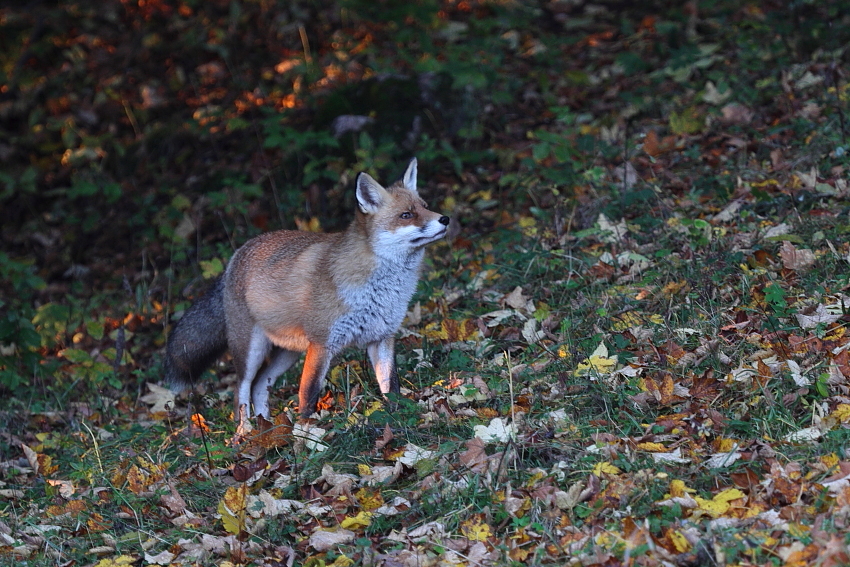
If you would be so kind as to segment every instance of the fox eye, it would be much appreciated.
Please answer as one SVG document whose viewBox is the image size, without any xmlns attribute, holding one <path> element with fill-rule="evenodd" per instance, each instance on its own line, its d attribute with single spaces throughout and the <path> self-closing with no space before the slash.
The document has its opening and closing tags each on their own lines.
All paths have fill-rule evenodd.
<svg viewBox="0 0 850 567">
<path fill-rule="evenodd" d="M 409 211 L 404 211 L 400 216 L 401 219 L 405 219 L 406 220 L 410 219 L 414 217 L 414 213 L 413 213 Z"/>
</svg>

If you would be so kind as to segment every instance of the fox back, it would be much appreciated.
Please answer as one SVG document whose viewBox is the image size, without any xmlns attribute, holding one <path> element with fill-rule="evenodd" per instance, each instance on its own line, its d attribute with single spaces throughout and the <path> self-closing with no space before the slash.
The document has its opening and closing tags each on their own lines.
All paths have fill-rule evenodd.
<svg viewBox="0 0 850 567">
<path fill-rule="evenodd" d="M 347 346 L 366 347 L 382 393 L 399 392 L 394 360 L 394 338 L 417 286 L 425 245 L 445 236 L 449 218 L 428 210 L 416 190 L 417 163 L 414 158 L 400 181 L 385 189 L 367 174 L 359 174 L 356 181 L 357 216 L 345 232 L 324 234 L 280 230 L 251 239 L 234 254 L 223 277 L 223 285 L 217 285 L 211 293 L 220 293 L 228 345 L 241 380 L 234 399 L 240 424 L 253 413 L 268 416 L 268 390 L 274 380 L 296 361 L 300 352 L 307 352 L 299 390 L 300 411 L 305 418 L 314 412 L 331 359 Z M 179 356 L 181 346 L 198 339 L 187 338 L 169 342 L 168 356 L 193 369 L 206 360 L 217 349 L 207 347 L 204 361 L 185 360 Z M 205 318 L 189 310 L 183 318 L 194 322 L 187 330 L 199 327 L 197 322 Z M 197 305 L 220 305 L 209 299 Z M 203 311 L 214 317 L 213 311 L 207 308 Z M 180 332 L 179 323 L 172 335 Z"/>
</svg>

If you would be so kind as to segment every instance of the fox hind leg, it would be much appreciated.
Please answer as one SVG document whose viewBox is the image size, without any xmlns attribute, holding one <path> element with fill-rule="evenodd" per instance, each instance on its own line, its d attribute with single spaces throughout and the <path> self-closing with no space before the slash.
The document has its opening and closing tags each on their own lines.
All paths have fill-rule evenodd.
<svg viewBox="0 0 850 567">
<path fill-rule="evenodd" d="M 239 424 L 238 431 L 245 430 L 245 420 L 251 417 L 251 400 L 252 386 L 257 375 L 272 347 L 272 343 L 268 339 L 260 327 L 255 326 L 251 332 L 248 344 L 231 344 L 231 351 L 239 378 L 239 382 L 234 396 L 235 416 Z"/>
<path fill-rule="evenodd" d="M 300 353 L 298 352 L 275 347 L 272 350 L 268 364 L 263 368 L 261 373 L 253 382 L 251 393 L 251 399 L 253 403 L 253 415 L 263 415 L 266 419 L 270 418 L 269 406 L 268 402 L 270 389 L 278 377 L 288 370 L 298 360 Z"/>
</svg>

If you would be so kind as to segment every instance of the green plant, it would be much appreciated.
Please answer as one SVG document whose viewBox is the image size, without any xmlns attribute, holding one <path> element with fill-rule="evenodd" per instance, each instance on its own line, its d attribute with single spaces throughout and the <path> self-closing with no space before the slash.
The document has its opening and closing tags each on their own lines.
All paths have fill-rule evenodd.
<svg viewBox="0 0 850 567">
<path fill-rule="evenodd" d="M 33 322 L 35 311 L 32 302 L 36 292 L 44 287 L 45 283 L 36 273 L 32 262 L 23 262 L 12 259 L 7 253 L 0 251 L 0 289 L 6 288 L 9 298 L 15 298 L 14 302 L 0 299 L 0 388 L 11 390 L 30 384 L 30 378 L 40 373 L 41 357 L 37 349 L 41 346 L 41 339 Z"/>
</svg>

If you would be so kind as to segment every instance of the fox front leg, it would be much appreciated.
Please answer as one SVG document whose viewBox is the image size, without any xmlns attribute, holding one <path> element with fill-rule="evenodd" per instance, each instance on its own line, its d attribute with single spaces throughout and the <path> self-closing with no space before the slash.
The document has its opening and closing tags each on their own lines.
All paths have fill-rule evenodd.
<svg viewBox="0 0 850 567">
<path fill-rule="evenodd" d="M 324 346 L 312 342 L 308 347 L 305 360 L 299 388 L 299 409 L 302 420 L 308 419 L 316 411 L 319 398 L 325 383 L 325 379 L 333 354 Z"/>
<path fill-rule="evenodd" d="M 395 363 L 394 348 L 394 338 L 390 337 L 368 345 L 367 350 L 371 362 L 374 369 L 380 390 L 383 394 L 400 392 L 399 380 Z"/>
</svg>

